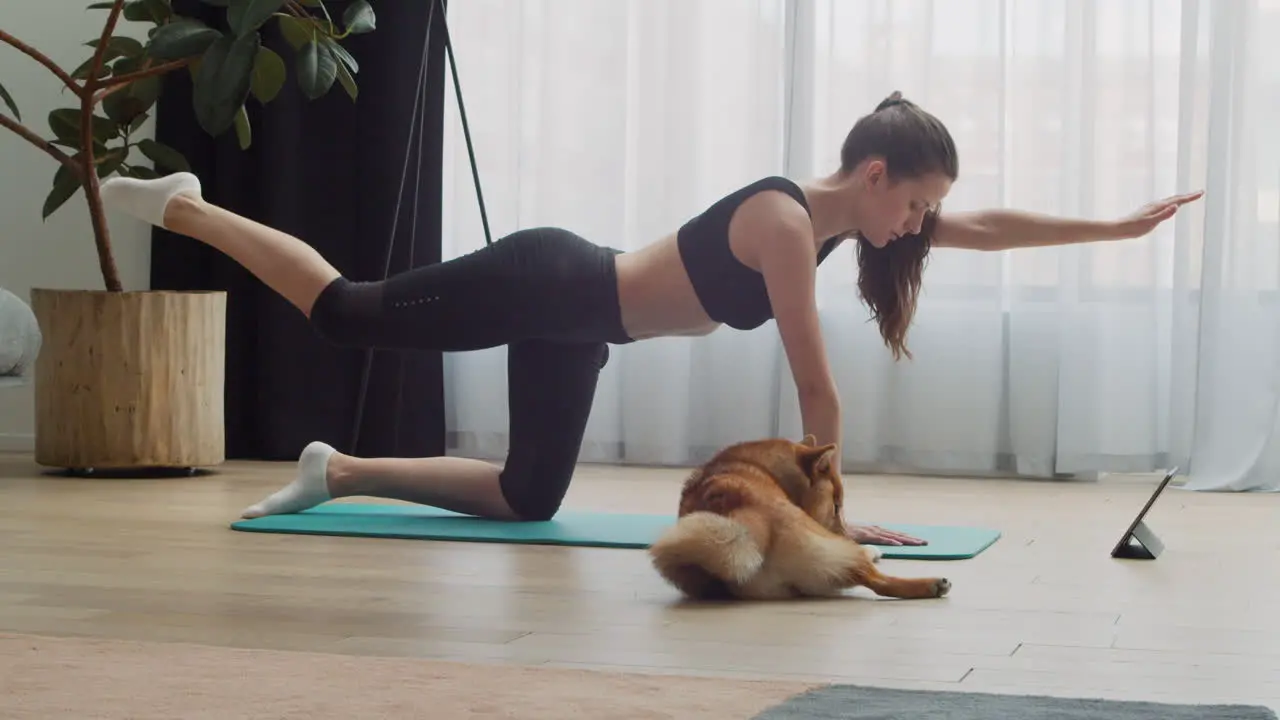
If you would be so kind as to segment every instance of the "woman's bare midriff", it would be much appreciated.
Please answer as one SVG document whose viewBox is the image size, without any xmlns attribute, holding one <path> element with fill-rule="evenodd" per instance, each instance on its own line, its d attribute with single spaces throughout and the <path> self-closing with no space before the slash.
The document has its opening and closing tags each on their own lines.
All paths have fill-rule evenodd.
<svg viewBox="0 0 1280 720">
<path fill-rule="evenodd" d="M 631 338 L 637 340 L 665 336 L 700 336 L 709 334 L 721 326 L 707 315 L 690 280 L 679 251 L 677 233 L 671 233 L 654 244 L 616 256 L 617 280 L 624 327 Z M 730 220 L 728 229 L 730 252 L 740 264 L 759 272 L 753 257 L 759 253 L 751 245 L 773 240 L 754 229 L 772 215 L 800 207 L 793 198 L 779 191 L 770 190 L 759 193 L 743 201 Z"/>
<path fill-rule="evenodd" d="M 676 236 L 672 234 L 657 242 L 635 251 L 619 255 L 616 259 L 618 289 L 622 310 L 622 322 L 629 336 L 636 340 L 665 336 L 700 336 L 709 334 L 721 326 L 708 317 L 696 294 L 683 265 L 676 242 Z"/>
</svg>

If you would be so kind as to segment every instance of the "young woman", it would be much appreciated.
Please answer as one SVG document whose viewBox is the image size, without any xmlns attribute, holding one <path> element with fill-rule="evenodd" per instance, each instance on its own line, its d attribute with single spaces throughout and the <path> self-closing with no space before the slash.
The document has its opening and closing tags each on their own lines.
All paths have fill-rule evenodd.
<svg viewBox="0 0 1280 720">
<path fill-rule="evenodd" d="M 302 451 L 295 480 L 243 512 L 244 517 L 299 512 L 332 498 L 361 495 L 403 500 L 501 520 L 545 520 L 556 514 L 572 477 L 596 388 L 611 345 L 670 335 L 703 335 L 723 324 L 749 330 L 775 318 L 794 379 L 805 432 L 824 444 L 841 440 L 841 402 L 829 368 L 814 299 L 816 267 L 847 238 L 856 238 L 860 292 L 895 359 L 908 354 L 905 338 L 914 312 L 924 260 L 932 246 L 987 250 L 1128 238 L 1146 234 L 1199 193 L 1152 203 L 1123 220 L 1105 222 L 1065 219 L 1001 210 L 943 216 L 937 210 L 959 174 L 954 140 L 940 121 L 896 93 L 855 124 L 843 144 L 838 172 L 800 185 L 782 177 L 766 177 L 725 196 L 669 236 L 637 251 L 622 253 L 557 228 L 522 229 L 464 257 L 409 271 L 378 282 L 350 282 L 305 242 L 204 202 L 197 177 L 183 173 L 146 181 L 116 177 L 102 183 L 107 206 L 206 243 L 229 256 L 299 309 L 323 338 L 340 345 L 461 351 L 507 345 L 510 422 L 509 454 L 503 466 L 465 458 L 357 458 L 316 441 Z M 849 533 L 860 542 L 921 545 L 920 540 L 872 527 L 853 527 Z"/>
</svg>

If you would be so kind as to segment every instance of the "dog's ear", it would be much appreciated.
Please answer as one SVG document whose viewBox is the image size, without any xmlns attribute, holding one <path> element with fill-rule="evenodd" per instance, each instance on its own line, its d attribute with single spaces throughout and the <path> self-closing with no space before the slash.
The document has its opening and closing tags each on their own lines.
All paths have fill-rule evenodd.
<svg viewBox="0 0 1280 720">
<path fill-rule="evenodd" d="M 838 468 L 837 447 L 836 443 L 832 443 L 819 448 L 820 453 L 815 460 L 811 474 L 815 476 L 832 474 L 837 466 Z"/>
<path fill-rule="evenodd" d="M 816 443 L 807 443 L 798 449 L 797 459 L 807 475 L 811 478 L 832 473 L 833 464 L 837 462 L 836 454 L 837 444 L 831 443 L 821 446 L 816 446 Z M 813 437 L 809 435 L 806 439 Z"/>
</svg>

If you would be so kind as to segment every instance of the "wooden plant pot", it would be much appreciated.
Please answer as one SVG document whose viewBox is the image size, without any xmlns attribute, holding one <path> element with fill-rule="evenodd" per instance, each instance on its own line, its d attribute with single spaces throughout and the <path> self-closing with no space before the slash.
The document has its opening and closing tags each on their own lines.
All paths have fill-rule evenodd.
<svg viewBox="0 0 1280 720">
<path fill-rule="evenodd" d="M 221 464 L 225 461 L 224 401 L 226 296 L 224 292 L 108 291 L 32 289 L 31 306 L 45 339 L 34 369 L 36 461 L 39 465 L 81 471 L 100 469 L 190 469 Z"/>
</svg>

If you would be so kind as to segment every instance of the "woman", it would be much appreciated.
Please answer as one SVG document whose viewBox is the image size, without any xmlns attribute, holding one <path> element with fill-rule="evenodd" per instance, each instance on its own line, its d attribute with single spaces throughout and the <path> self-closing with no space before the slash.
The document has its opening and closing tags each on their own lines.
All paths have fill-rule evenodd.
<svg viewBox="0 0 1280 720">
<path fill-rule="evenodd" d="M 556 514 L 572 476 L 608 346 L 662 336 L 707 334 L 721 324 L 748 330 L 775 318 L 795 382 L 805 432 L 824 444 L 841 439 L 840 399 L 825 354 L 814 297 L 816 267 L 846 238 L 856 237 L 860 292 L 895 358 L 908 355 L 905 338 L 915 307 L 924 261 L 931 246 L 989 250 L 1136 237 L 1147 233 L 1199 193 L 1154 203 L 1123 220 L 1107 222 L 1062 219 L 1001 210 L 942 216 L 937 211 L 958 175 L 957 153 L 949 132 L 937 119 L 895 93 L 854 125 L 843 144 L 839 171 L 802 185 L 779 177 L 764 178 L 730 194 L 659 242 L 625 254 L 555 228 L 523 229 L 469 255 L 374 282 L 350 282 L 305 242 L 204 202 L 198 180 L 185 172 L 147 181 L 116 177 L 103 182 L 102 197 L 109 206 L 205 243 L 228 255 L 303 312 L 322 338 L 346 346 L 462 351 L 508 345 L 510 449 L 504 466 L 463 458 L 356 458 L 317 441 L 302 451 L 294 481 L 243 512 L 244 518 L 298 512 L 333 498 L 359 495 L 404 500 L 473 515 L 512 520 L 545 520 Z M 871 527 L 853 527 L 849 533 L 860 542 L 921 545 L 917 539 Z"/>
</svg>

